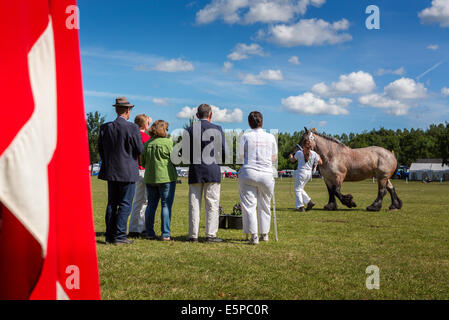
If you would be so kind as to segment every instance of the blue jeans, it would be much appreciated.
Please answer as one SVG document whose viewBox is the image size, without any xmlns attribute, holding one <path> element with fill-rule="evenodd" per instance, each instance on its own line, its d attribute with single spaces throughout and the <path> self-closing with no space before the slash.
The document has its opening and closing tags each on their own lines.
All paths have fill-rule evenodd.
<svg viewBox="0 0 449 320">
<path fill-rule="evenodd" d="M 108 201 L 105 220 L 106 224 L 106 241 L 111 242 L 118 240 L 126 240 L 128 218 L 131 211 L 135 188 L 135 182 L 124 182 L 108 181 Z"/>
<path fill-rule="evenodd" d="M 170 236 L 170 225 L 171 219 L 172 207 L 174 200 L 175 191 L 176 187 L 176 181 L 172 182 L 151 185 L 149 184 L 146 185 L 147 190 L 148 204 L 145 214 L 145 218 L 146 232 L 147 236 L 154 237 L 156 236 L 154 229 L 155 214 L 158 206 L 159 200 L 161 201 L 161 229 L 162 237 L 166 238 Z"/>
</svg>

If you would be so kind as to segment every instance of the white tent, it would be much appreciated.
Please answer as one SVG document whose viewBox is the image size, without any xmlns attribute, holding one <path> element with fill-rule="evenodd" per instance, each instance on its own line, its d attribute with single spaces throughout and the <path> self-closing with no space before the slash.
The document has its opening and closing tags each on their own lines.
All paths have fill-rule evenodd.
<svg viewBox="0 0 449 320">
<path fill-rule="evenodd" d="M 442 180 L 446 181 L 449 180 L 449 166 L 440 164 L 432 163 L 431 169 L 432 173 L 432 180 Z"/>
<path fill-rule="evenodd" d="M 439 181 L 441 179 L 445 181 L 449 181 L 449 166 L 446 165 L 442 166 L 441 163 L 412 163 L 409 170 L 409 179 L 412 180 L 421 181 L 428 178 L 435 181 Z"/>
</svg>

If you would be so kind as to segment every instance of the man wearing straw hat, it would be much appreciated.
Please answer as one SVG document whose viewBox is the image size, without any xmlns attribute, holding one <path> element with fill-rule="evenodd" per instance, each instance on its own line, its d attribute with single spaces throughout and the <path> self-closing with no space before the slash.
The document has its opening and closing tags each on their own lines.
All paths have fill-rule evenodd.
<svg viewBox="0 0 449 320">
<path fill-rule="evenodd" d="M 108 201 L 105 220 L 106 224 L 106 242 L 117 245 L 124 244 L 132 244 L 133 240 L 128 240 L 126 236 L 127 232 L 127 224 L 135 191 L 135 182 L 139 180 L 138 156 L 143 152 L 142 138 L 139 129 L 137 125 L 128 121 L 130 117 L 130 111 L 134 106 L 124 97 L 118 97 L 114 105 L 117 115 L 117 120 L 103 124 L 100 128 L 100 132 L 98 141 L 99 151 L 102 162 L 99 175 L 99 179 L 108 181 Z"/>
</svg>

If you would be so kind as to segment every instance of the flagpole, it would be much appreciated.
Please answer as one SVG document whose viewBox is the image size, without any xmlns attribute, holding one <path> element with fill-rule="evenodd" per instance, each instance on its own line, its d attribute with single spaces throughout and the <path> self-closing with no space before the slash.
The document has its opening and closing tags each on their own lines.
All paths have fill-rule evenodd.
<svg viewBox="0 0 449 320">
<path fill-rule="evenodd" d="M 277 224 L 276 212 L 275 197 L 275 192 L 273 187 L 273 198 L 272 196 L 273 204 L 272 202 L 273 208 L 273 218 L 275 234 L 275 238 L 276 242 L 278 241 Z"/>
</svg>

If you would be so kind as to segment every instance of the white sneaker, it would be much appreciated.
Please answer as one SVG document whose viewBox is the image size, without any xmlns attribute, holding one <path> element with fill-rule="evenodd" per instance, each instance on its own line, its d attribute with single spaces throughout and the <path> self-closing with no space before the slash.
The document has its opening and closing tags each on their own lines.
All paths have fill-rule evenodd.
<svg viewBox="0 0 449 320">
<path fill-rule="evenodd" d="M 260 241 L 269 241 L 269 237 L 268 234 L 261 234 L 260 237 Z"/>
<path fill-rule="evenodd" d="M 257 234 L 252 234 L 250 241 L 249 239 L 249 244 L 254 245 L 260 244 L 259 243 L 259 239 Z"/>
</svg>

